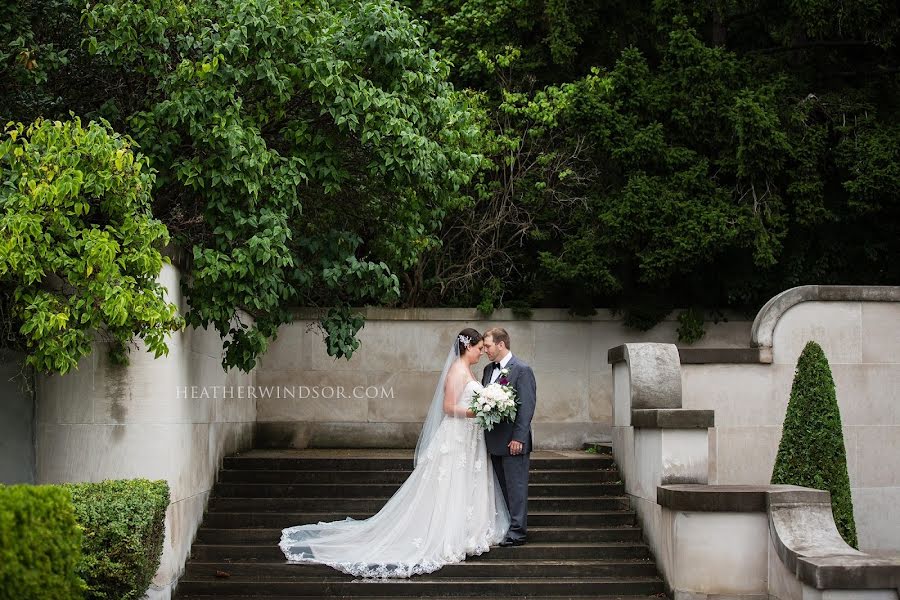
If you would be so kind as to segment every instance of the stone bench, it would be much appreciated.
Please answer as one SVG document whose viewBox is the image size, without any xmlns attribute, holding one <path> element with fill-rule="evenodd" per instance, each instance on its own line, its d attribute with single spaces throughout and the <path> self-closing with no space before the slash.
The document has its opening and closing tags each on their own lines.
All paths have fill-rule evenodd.
<svg viewBox="0 0 900 600">
<path fill-rule="evenodd" d="M 672 572 L 673 580 L 668 582 L 676 600 L 716 598 L 774 598 L 780 600 L 817 600 L 821 599 L 896 600 L 900 586 L 900 560 L 869 555 L 847 545 L 841 537 L 833 520 L 829 492 L 789 485 L 705 485 L 680 484 L 659 486 L 656 499 L 662 508 L 663 539 L 671 541 L 669 547 L 661 550 L 673 553 L 683 565 Z"/>
</svg>

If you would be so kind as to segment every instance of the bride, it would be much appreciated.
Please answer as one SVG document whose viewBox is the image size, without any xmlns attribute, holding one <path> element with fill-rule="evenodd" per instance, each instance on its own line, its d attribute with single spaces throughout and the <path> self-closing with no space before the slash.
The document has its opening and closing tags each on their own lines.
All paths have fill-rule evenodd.
<svg viewBox="0 0 900 600">
<path fill-rule="evenodd" d="M 473 419 L 474 414 L 468 407 L 473 394 L 482 388 L 469 371 L 482 355 L 482 337 L 475 329 L 467 328 L 461 331 L 450 350 L 415 450 L 413 472 L 378 513 L 364 520 L 347 519 L 340 521 L 294 526 L 282 530 L 280 547 L 289 562 L 321 563 L 355 576 L 381 578 L 403 578 L 435 571 L 444 565 L 463 561 L 467 555 L 479 555 L 503 539 L 510 523 L 508 511 L 486 450 L 483 432 Z"/>
</svg>

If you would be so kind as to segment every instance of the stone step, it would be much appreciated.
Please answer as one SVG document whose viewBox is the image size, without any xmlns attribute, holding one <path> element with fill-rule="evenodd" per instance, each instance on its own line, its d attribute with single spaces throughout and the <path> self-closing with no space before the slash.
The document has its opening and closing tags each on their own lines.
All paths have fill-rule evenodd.
<svg viewBox="0 0 900 600">
<path fill-rule="evenodd" d="M 469 557 L 466 562 L 525 559 L 559 560 L 568 559 L 639 559 L 650 558 L 648 547 L 640 542 L 557 543 L 544 543 L 530 542 L 522 546 L 512 547 L 492 547 L 490 551 L 481 555 Z M 255 560 L 263 562 L 270 562 L 285 558 L 278 545 L 272 544 L 209 544 L 195 543 L 191 550 L 191 558 L 198 561 L 245 560 Z"/>
<path fill-rule="evenodd" d="M 310 512 L 319 511 L 326 507 L 332 512 L 347 514 L 361 512 L 373 514 L 382 508 L 386 502 L 386 498 L 304 498 L 210 497 L 208 507 L 209 512 L 229 512 Z M 528 512 L 568 512 L 630 510 L 630 500 L 625 496 L 571 497 L 540 497 L 530 496 L 528 502 Z"/>
<path fill-rule="evenodd" d="M 431 573 L 407 579 L 376 580 L 356 578 L 321 564 L 288 564 L 278 546 L 282 528 L 306 523 L 368 517 L 379 511 L 411 473 L 412 461 L 410 451 L 386 450 L 257 450 L 226 458 L 174 597 L 178 600 L 263 600 L 318 600 L 326 598 L 417 598 L 467 600 L 490 598 L 541 600 L 568 598 L 575 600 L 635 600 L 639 598 L 663 598 L 664 588 L 620 480 L 607 446 L 596 445 L 597 452 L 539 451 L 531 455 L 528 544 L 509 548 L 494 546 L 490 551 Z"/>
<path fill-rule="evenodd" d="M 663 582 L 657 577 L 610 578 L 598 577 L 572 579 L 562 578 L 495 578 L 442 580 L 425 576 L 419 576 L 404 580 L 377 580 L 359 579 L 348 581 L 328 579 L 299 580 L 268 579 L 264 581 L 234 577 L 228 578 L 205 577 L 196 579 L 185 577 L 178 581 L 178 589 L 182 594 L 233 595 L 319 595 L 324 592 L 330 595 L 358 597 L 381 596 L 414 597 L 426 597 L 438 595 L 461 594 L 500 597 L 510 595 L 546 595 L 567 597 L 573 594 L 583 595 L 590 594 L 650 594 L 663 592 Z"/>
<path fill-rule="evenodd" d="M 214 486 L 213 495 L 217 497 L 273 498 L 382 498 L 386 500 L 396 492 L 400 485 L 396 484 L 367 483 L 363 484 L 337 483 L 292 483 L 288 484 L 266 483 L 219 483 Z M 561 483 L 545 484 L 529 483 L 529 496 L 558 497 L 577 497 L 622 496 L 624 492 L 624 485 L 620 483 Z"/>
<path fill-rule="evenodd" d="M 247 600 L 251 598 L 255 600 L 340 600 L 352 598 L 354 596 L 333 595 L 323 596 L 319 595 L 313 596 L 281 595 L 276 596 L 268 595 L 225 595 L 217 594 L 213 596 L 202 594 L 176 595 L 179 600 L 208 600 L 212 598 L 219 600 Z M 564 596 L 569 600 L 667 600 L 667 596 L 662 593 L 646 594 L 586 595 L 582 596 L 570 595 Z M 503 600 L 559 600 L 560 596 L 516 595 L 509 595 L 503 594 Z M 429 600 L 485 600 L 483 596 L 444 596 L 428 596 Z M 385 596 L 370 596 L 384 600 Z"/>
<path fill-rule="evenodd" d="M 641 541 L 641 528 L 631 527 L 529 527 L 528 536 L 530 541 L 551 543 L 556 542 L 592 542 L 615 541 Z M 195 543 L 214 544 L 261 544 L 268 543 L 277 544 L 281 538 L 282 528 L 249 529 L 245 528 L 213 528 L 204 526 L 199 529 Z M 284 527 L 303 523 L 287 523 Z"/>
<path fill-rule="evenodd" d="M 362 470 L 304 470 L 274 469 L 269 470 L 259 469 L 229 469 L 219 472 L 219 483 L 320 484 L 337 483 L 341 484 L 402 483 L 411 475 L 411 470 L 384 471 Z M 561 483 L 596 483 L 621 481 L 617 469 L 578 470 L 570 469 L 549 469 L 545 470 L 529 469 L 529 483 L 534 484 Z"/>
<path fill-rule="evenodd" d="M 656 565 L 648 559 L 616 560 L 592 560 L 588 559 L 556 560 L 520 560 L 470 561 L 447 565 L 426 577 L 433 578 L 466 578 L 497 577 L 501 578 L 524 577 L 539 575 L 543 577 L 653 577 L 657 575 Z M 218 573 L 234 577 L 263 580 L 271 578 L 290 579 L 318 578 L 349 579 L 353 577 L 325 565 L 317 564 L 295 564 L 284 562 L 229 562 L 217 561 L 209 562 L 191 561 L 188 565 L 184 576 L 194 578 L 214 577 Z"/>
<path fill-rule="evenodd" d="M 246 470 L 250 469 L 273 470 L 309 470 L 318 471 L 329 470 L 410 471 L 414 465 L 411 457 L 383 458 L 367 457 L 359 452 L 344 457 L 276 456 L 264 456 L 256 455 L 246 456 L 238 455 L 225 457 L 223 464 L 224 469 Z M 531 470 L 594 470 L 613 467 L 613 457 L 608 455 L 584 453 L 583 457 L 566 457 L 542 456 L 538 454 L 532 454 L 530 464 Z"/>
<path fill-rule="evenodd" d="M 373 516 L 371 512 L 340 513 L 332 512 L 209 512 L 204 517 L 203 526 L 213 528 L 282 528 L 296 524 L 341 520 L 349 516 L 355 519 L 363 519 Z M 634 511 L 616 510 L 610 511 L 582 512 L 578 513 L 566 512 L 529 512 L 528 523 L 530 527 L 547 526 L 572 527 L 601 526 L 611 527 L 635 525 L 636 517 Z M 328 508 L 323 506 L 318 509 Z"/>
</svg>

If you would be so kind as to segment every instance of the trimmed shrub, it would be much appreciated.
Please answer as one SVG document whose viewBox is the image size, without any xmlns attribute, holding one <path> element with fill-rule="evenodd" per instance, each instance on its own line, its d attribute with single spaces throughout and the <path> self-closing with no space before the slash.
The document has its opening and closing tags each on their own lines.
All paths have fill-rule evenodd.
<svg viewBox="0 0 900 600">
<path fill-rule="evenodd" d="M 86 598 L 94 600 L 135 600 L 143 597 L 159 566 L 163 547 L 166 509 L 169 503 L 169 488 L 166 480 L 152 481 L 144 479 L 110 480 L 97 483 L 77 483 L 64 485 L 71 491 L 76 519 L 84 529 L 83 556 L 79 572 L 89 586 Z"/>
<path fill-rule="evenodd" d="M 836 399 L 835 387 L 828 361 L 821 347 L 815 341 L 809 341 L 799 357 L 783 427 L 783 432 L 771 479 L 772 484 L 789 484 L 830 491 L 832 510 L 838 530 L 849 545 L 857 548 L 857 540 L 839 406 Z"/>
<path fill-rule="evenodd" d="M 78 566 L 81 559 L 82 532 L 75 519 L 69 491 L 56 486 L 15 485 L 11 486 L 0 486 L 0 600 L 34 600 L 50 598 L 65 600 L 84 598 L 85 583 L 78 575 Z"/>
</svg>

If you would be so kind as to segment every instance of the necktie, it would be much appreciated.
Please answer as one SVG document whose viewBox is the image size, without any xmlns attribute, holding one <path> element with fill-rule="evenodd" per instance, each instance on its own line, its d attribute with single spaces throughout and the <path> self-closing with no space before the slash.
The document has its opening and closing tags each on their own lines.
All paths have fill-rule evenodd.
<svg viewBox="0 0 900 600">
<path fill-rule="evenodd" d="M 501 369 L 501 364 L 498 362 L 494 362 L 493 365 L 493 369 Z"/>
</svg>

